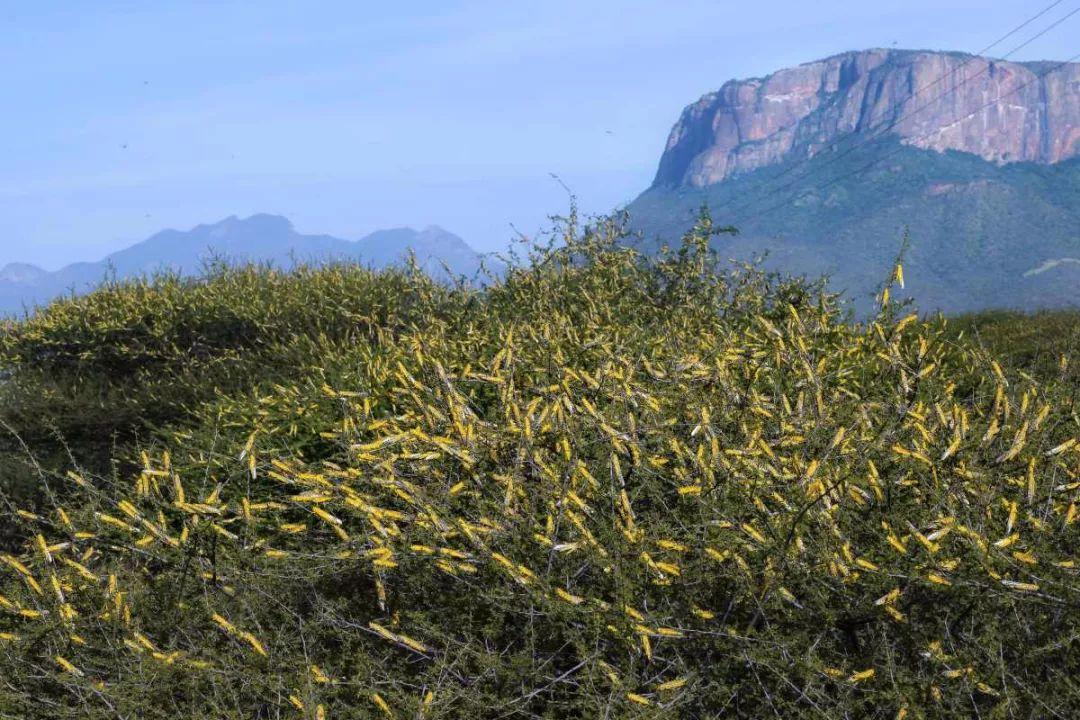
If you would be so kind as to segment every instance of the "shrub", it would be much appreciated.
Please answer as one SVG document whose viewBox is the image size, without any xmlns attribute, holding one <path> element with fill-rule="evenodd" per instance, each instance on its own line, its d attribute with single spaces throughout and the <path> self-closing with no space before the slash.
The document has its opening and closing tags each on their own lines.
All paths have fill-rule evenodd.
<svg viewBox="0 0 1080 720">
<path fill-rule="evenodd" d="M 961 316 L 951 321 L 950 325 L 957 335 L 984 347 L 1007 365 L 1031 375 L 1043 382 L 1062 382 L 1074 393 L 1080 386 L 1080 335 L 1080 312 L 1073 309 L 1027 313 L 1011 311 L 987 311 Z"/>
<path fill-rule="evenodd" d="M 744 268 L 722 269 L 706 248 L 713 229 L 706 216 L 676 252 L 651 261 L 618 246 L 622 226 L 612 219 L 575 233 L 479 294 L 463 288 L 424 291 L 423 316 L 399 325 L 382 318 L 366 342 L 334 343 L 302 373 L 265 378 L 204 400 L 159 434 L 130 476 L 98 477 L 72 469 L 54 501 L 9 517 L 26 541 L 22 553 L 1 558 L 0 712 L 21 717 L 789 717 L 1068 716 L 1078 705 L 1077 495 L 1080 490 L 1079 420 L 1058 389 L 1004 369 L 981 348 L 958 341 L 945 321 L 920 322 L 887 303 L 873 322 L 852 325 L 820 289 Z M 249 303 L 280 304 L 271 288 Z M 177 293 L 206 292 L 198 283 Z"/>
<path fill-rule="evenodd" d="M 302 267 L 287 273 L 263 266 L 212 267 L 207 278 L 198 281 L 169 275 L 122 283 L 110 283 L 93 293 L 56 302 L 22 322 L 6 321 L 0 333 L 0 362 L 5 380 L 0 387 L 0 417 L 7 432 L 0 433 L 0 486 L 33 497 L 42 480 L 24 450 L 32 447 L 39 463 L 55 465 L 76 452 L 79 464 L 98 473 L 109 473 L 117 460 L 128 470 L 127 451 L 137 441 L 149 442 L 157 429 L 187 421 L 198 408 L 220 396 L 244 392 L 260 383 L 286 381 L 311 372 L 326 356 L 385 332 L 399 332 L 432 316 L 447 290 L 413 269 L 376 273 L 358 266 L 338 265 L 324 268 Z"/>
</svg>

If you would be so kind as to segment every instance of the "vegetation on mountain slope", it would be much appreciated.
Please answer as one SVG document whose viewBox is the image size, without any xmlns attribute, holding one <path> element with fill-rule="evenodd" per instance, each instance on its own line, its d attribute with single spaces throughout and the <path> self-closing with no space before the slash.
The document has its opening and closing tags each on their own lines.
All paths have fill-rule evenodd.
<svg viewBox="0 0 1080 720">
<path fill-rule="evenodd" d="M 740 236 L 724 238 L 716 244 L 721 256 L 748 260 L 767 252 L 766 268 L 813 277 L 830 275 L 830 288 L 843 292 L 862 316 L 872 315 L 877 281 L 895 257 L 906 231 L 910 241 L 905 261 L 911 279 L 907 289 L 925 312 L 940 310 L 951 314 L 995 308 L 1030 310 L 1080 306 L 1080 264 L 1062 259 L 1080 259 L 1080 162 L 1075 159 L 1048 166 L 1026 163 L 998 165 L 961 152 L 940 153 L 900 145 L 896 138 L 883 138 L 863 145 L 843 144 L 838 151 L 817 156 L 795 168 L 787 164 L 760 169 L 702 188 L 651 188 L 627 206 L 635 228 L 643 234 L 640 249 L 651 250 L 662 241 L 674 244 L 692 224 L 699 208 L 706 204 L 719 220 L 739 226 Z"/>
<path fill-rule="evenodd" d="M 19 717 L 501 718 L 506 717 L 1068 717 L 1080 701 L 1073 677 L 1080 668 L 1077 498 L 1080 494 L 1080 417 L 1062 376 L 1015 372 L 945 320 L 921 321 L 887 300 L 872 321 L 854 325 L 820 287 L 722 264 L 708 248 L 716 230 L 703 217 L 676 251 L 651 260 L 625 247 L 621 223 L 606 219 L 545 249 L 483 290 L 441 286 L 416 273 L 333 268 L 286 273 L 229 268 L 202 282 L 169 279 L 111 287 L 6 327 L 1 347 L 7 422 L 33 453 L 45 446 L 37 490 L 3 509 L 16 547 L 0 559 L 0 715 Z M 64 439 L 85 423 L 100 430 L 54 446 L 45 428 L 58 424 Z M 5 449 L 11 468 L 24 448 Z"/>
</svg>

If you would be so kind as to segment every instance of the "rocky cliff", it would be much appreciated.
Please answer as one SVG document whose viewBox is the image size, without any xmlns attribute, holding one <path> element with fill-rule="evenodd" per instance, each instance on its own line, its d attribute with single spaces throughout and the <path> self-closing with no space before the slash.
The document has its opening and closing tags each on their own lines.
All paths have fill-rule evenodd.
<svg viewBox="0 0 1080 720">
<path fill-rule="evenodd" d="M 764 78 L 732 81 L 686 108 L 671 132 L 653 187 L 706 187 L 743 172 L 791 160 L 812 157 L 851 133 L 872 136 L 887 130 L 908 145 L 934 151 L 959 150 L 998 164 L 1026 161 L 1050 165 L 1080 154 L 1080 63 L 1067 64 L 1043 76 L 1055 63 L 1016 63 L 955 53 L 876 49 L 847 53 L 781 71 Z"/>
</svg>

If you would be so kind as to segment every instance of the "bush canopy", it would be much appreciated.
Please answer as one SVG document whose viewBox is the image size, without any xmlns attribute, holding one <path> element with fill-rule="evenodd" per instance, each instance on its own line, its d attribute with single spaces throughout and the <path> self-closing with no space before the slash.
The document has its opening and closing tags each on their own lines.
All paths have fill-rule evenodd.
<svg viewBox="0 0 1080 720">
<path fill-rule="evenodd" d="M 572 216 L 561 239 L 481 289 L 439 285 L 409 270 L 374 273 L 347 265 L 282 273 L 266 268 L 220 269 L 201 282 L 166 278 L 109 287 L 8 325 L 0 345 L 8 430 L 6 507 L 10 552 L 0 556 L 0 716 L 28 718 L 294 718 L 1073 717 L 1080 706 L 1080 585 L 1079 568 L 1080 425 L 1072 393 L 1051 377 L 1018 374 L 939 319 L 921 320 L 886 297 L 903 275 L 893 274 L 874 319 L 855 324 L 821 286 L 721 263 L 708 242 L 717 231 L 705 215 L 679 248 L 649 259 L 624 246 L 620 218 L 601 219 L 581 230 Z"/>
</svg>

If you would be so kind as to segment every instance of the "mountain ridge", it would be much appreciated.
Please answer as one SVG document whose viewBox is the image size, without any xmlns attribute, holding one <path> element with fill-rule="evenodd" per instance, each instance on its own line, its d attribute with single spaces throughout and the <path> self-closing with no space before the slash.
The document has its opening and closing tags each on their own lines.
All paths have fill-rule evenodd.
<svg viewBox="0 0 1080 720">
<path fill-rule="evenodd" d="M 301 234 L 285 216 L 258 213 L 245 218 L 232 215 L 214 223 L 199 224 L 188 230 L 164 229 L 139 242 L 110 254 L 98 261 L 72 263 L 52 272 L 24 263 L 10 263 L 0 270 L 0 315 L 9 315 L 37 306 L 66 293 L 88 291 L 107 278 L 127 279 L 162 272 L 173 272 L 186 276 L 200 275 L 209 263 L 220 261 L 231 263 L 257 262 L 288 268 L 300 263 L 357 262 L 379 269 L 402 263 L 411 250 L 420 268 L 440 279 L 462 276 L 476 278 L 484 258 L 459 237 L 435 224 L 418 231 L 407 227 L 378 230 L 354 241 L 323 234 Z"/>
<path fill-rule="evenodd" d="M 48 271 L 29 263 L 15 262 L 11 262 L 0 268 L 0 282 L 15 282 L 19 283 L 34 282 L 48 274 Z"/>
</svg>

